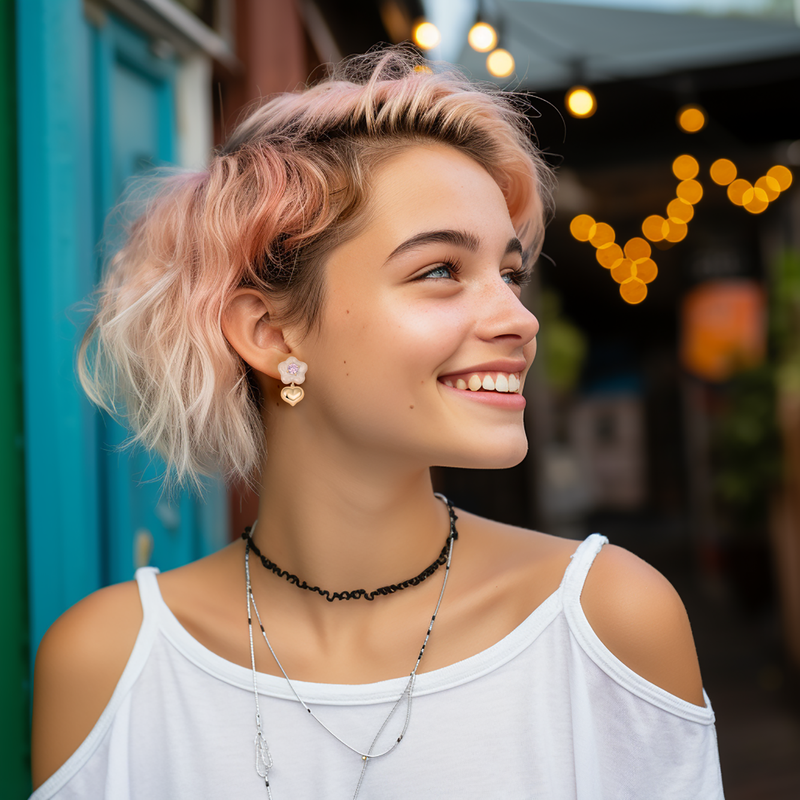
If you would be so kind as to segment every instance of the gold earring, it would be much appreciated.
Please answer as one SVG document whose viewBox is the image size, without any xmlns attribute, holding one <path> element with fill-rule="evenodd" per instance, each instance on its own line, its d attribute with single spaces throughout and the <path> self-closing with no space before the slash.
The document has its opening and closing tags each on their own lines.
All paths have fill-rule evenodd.
<svg viewBox="0 0 800 800">
<path fill-rule="evenodd" d="M 279 364 L 278 367 L 281 377 L 281 381 L 287 385 L 282 388 L 281 393 L 281 398 L 291 406 L 294 406 L 302 400 L 304 396 L 304 391 L 299 385 L 305 381 L 305 377 L 308 365 L 291 355 L 289 358 Z"/>
</svg>

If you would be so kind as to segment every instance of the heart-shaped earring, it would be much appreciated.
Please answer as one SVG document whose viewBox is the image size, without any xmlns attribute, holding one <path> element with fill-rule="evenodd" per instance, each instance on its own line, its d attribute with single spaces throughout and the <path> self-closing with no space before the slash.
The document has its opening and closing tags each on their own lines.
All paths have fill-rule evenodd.
<svg viewBox="0 0 800 800">
<path fill-rule="evenodd" d="M 308 365 L 291 355 L 289 358 L 279 364 L 278 367 L 281 377 L 281 381 L 287 385 L 282 388 L 281 393 L 281 398 L 291 406 L 294 406 L 302 400 L 304 396 L 304 390 L 298 385 L 304 382 Z"/>
</svg>

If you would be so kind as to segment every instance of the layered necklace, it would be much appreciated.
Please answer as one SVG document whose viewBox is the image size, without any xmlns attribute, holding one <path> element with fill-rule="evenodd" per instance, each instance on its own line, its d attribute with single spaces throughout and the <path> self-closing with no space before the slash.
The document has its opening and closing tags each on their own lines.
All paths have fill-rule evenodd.
<svg viewBox="0 0 800 800">
<path fill-rule="evenodd" d="M 352 799 L 358 798 L 368 765 L 372 760 L 386 756 L 398 746 L 406 734 L 411 718 L 413 691 L 418 670 L 428 642 L 444 595 L 451 563 L 454 542 L 458 536 L 455 524 L 457 518 L 452 505 L 442 494 L 435 495 L 446 504 L 449 514 L 449 533 L 440 557 L 421 574 L 400 584 L 382 588 L 370 593 L 363 590 L 331 593 L 308 585 L 275 565 L 258 552 L 252 542 L 250 528 L 245 533 L 245 569 L 250 650 L 255 706 L 256 733 L 254 738 L 255 754 L 255 771 L 264 781 L 268 798 L 272 800 L 272 790 L 269 775 L 273 762 L 266 737 L 264 733 L 259 700 L 252 623 L 254 613 L 267 646 L 295 698 L 310 717 L 346 748 L 361 758 L 362 764 L 359 777 Z M 405 687 L 375 735 L 368 749 L 363 751 L 345 741 L 316 716 L 313 711 L 301 698 L 278 658 L 268 638 L 252 592 L 249 563 L 251 549 L 259 555 L 265 567 L 282 576 L 298 587 L 319 593 L 329 599 L 361 599 L 372 600 L 376 595 L 389 594 L 419 583 L 435 571 L 441 563 L 445 569 L 440 593 L 417 658 Z M 405 718 L 398 736 L 385 750 L 374 752 L 375 747 L 389 722 L 405 701 Z"/>
</svg>

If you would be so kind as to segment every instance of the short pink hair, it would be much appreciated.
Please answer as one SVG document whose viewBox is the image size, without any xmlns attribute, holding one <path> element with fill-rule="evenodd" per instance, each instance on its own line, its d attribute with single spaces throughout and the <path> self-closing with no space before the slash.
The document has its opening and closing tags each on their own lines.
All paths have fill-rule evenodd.
<svg viewBox="0 0 800 800">
<path fill-rule="evenodd" d="M 260 105 L 241 123 L 204 172 L 167 177 L 141 216 L 129 228 L 124 244 L 110 261 L 96 293 L 96 311 L 78 352 L 78 376 L 89 398 L 133 431 L 124 446 L 139 444 L 162 455 L 167 467 L 165 488 L 187 485 L 202 495 L 201 476 L 221 473 L 226 482 L 246 482 L 254 487 L 265 455 L 260 390 L 248 367 L 223 336 L 220 320 L 230 294 L 239 286 L 254 286 L 280 303 L 286 322 L 302 324 L 307 331 L 317 324 L 325 293 L 323 265 L 333 246 L 357 234 L 369 199 L 369 176 L 376 166 L 402 149 L 421 143 L 441 143 L 462 151 L 487 169 L 503 191 L 513 223 L 530 256 L 535 221 L 551 212 L 552 175 L 533 143 L 524 101 L 493 88 L 478 87 L 453 70 L 427 64 L 412 50 L 397 47 L 349 59 L 321 82 L 303 91 L 278 95 Z"/>
</svg>

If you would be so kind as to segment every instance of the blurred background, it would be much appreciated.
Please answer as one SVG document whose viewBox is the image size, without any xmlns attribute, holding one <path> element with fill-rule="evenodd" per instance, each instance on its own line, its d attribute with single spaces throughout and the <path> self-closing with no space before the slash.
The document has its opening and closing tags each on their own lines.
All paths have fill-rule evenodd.
<svg viewBox="0 0 800 800">
<path fill-rule="evenodd" d="M 800 2 L 796 0 L 586 0 L 582 3 L 500 0 L 0 0 L 0 365 L 0 504 L 5 514 L 0 565 L 0 795 L 20 799 L 29 793 L 29 682 L 36 648 L 51 621 L 81 597 L 110 582 L 129 580 L 138 565 L 177 566 L 224 545 L 255 517 L 255 497 L 209 478 L 204 503 L 189 495 L 160 500 L 160 465 L 143 454 L 115 452 L 126 432 L 87 404 L 74 377 L 74 352 L 88 317 L 81 303 L 98 280 L 104 219 L 131 176 L 165 164 L 200 170 L 250 102 L 301 86 L 325 64 L 384 42 L 412 41 L 430 58 L 459 64 L 472 78 L 531 96 L 537 142 L 559 174 L 556 212 L 526 300 L 541 319 L 540 352 L 526 389 L 531 450 L 522 466 L 502 472 L 436 470 L 435 481 L 457 503 L 475 512 L 578 540 L 596 529 L 655 565 L 679 588 L 692 620 L 707 691 L 714 705 L 728 800 L 787 800 L 800 796 L 800 191 L 793 179 L 800 163 Z"/>
</svg>

